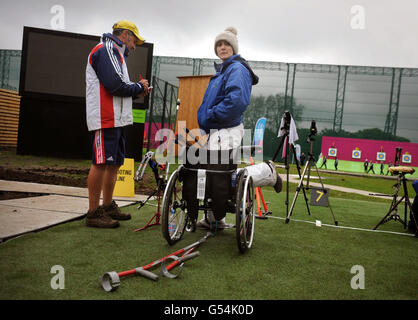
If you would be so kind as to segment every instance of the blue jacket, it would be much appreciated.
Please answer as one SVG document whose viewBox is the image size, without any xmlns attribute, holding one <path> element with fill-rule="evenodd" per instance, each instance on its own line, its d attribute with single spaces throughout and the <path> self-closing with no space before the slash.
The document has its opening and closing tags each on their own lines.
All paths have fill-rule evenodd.
<svg viewBox="0 0 418 320">
<path fill-rule="evenodd" d="M 208 133 L 213 129 L 219 129 L 235 127 L 241 124 L 243 114 L 250 102 L 250 98 L 252 86 L 258 83 L 258 78 L 253 72 L 246 61 L 239 55 L 234 55 L 221 64 L 215 64 L 216 73 L 211 79 L 206 90 L 202 103 L 198 110 L 198 122 L 201 129 Z"/>
</svg>

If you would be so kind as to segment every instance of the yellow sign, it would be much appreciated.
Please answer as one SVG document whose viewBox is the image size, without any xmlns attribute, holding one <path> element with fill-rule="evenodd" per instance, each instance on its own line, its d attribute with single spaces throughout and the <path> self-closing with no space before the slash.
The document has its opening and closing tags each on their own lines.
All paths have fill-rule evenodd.
<svg viewBox="0 0 418 320">
<path fill-rule="evenodd" d="M 125 158 L 124 163 L 119 169 L 116 182 L 114 191 L 113 196 L 130 197 L 135 197 L 134 186 L 134 159 Z"/>
</svg>

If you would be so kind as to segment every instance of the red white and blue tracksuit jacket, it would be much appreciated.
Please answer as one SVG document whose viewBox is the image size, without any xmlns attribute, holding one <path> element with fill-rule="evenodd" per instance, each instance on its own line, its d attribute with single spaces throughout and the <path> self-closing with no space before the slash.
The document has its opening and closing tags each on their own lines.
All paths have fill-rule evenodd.
<svg viewBox="0 0 418 320">
<path fill-rule="evenodd" d="M 132 98 L 138 96 L 144 89 L 140 83 L 134 83 L 130 81 L 125 59 L 126 60 L 129 52 L 125 45 L 116 37 L 109 33 L 103 35 L 100 43 L 93 48 L 88 57 L 86 69 L 86 114 L 88 130 L 92 131 L 105 128 L 121 127 L 133 124 L 132 107 Z"/>
</svg>

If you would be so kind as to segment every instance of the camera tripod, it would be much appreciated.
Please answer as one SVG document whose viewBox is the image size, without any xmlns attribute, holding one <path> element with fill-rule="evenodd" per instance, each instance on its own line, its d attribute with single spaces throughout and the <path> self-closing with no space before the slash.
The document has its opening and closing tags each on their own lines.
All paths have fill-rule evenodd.
<svg viewBox="0 0 418 320">
<path fill-rule="evenodd" d="M 289 139 L 291 118 L 290 112 L 286 110 L 283 116 L 281 125 L 280 129 L 281 135 L 281 140 L 272 159 L 273 163 L 275 161 L 278 153 L 283 145 L 285 156 L 286 182 L 286 198 L 285 202 L 286 206 L 286 213 L 288 216 L 289 208 L 289 169 L 290 171 L 289 162 L 289 151 L 291 147 L 296 162 L 296 166 L 298 171 L 299 177 L 301 177 L 299 162 L 296 156 L 296 151 L 294 145 L 291 143 L 289 143 Z M 305 201 L 307 208 L 309 216 L 310 215 L 310 211 L 306 194 L 304 188 L 303 190 Z"/>
<path fill-rule="evenodd" d="M 310 143 L 310 150 L 308 154 L 308 160 L 305 165 L 302 175 L 300 175 L 299 167 L 298 169 L 300 180 L 298 185 L 296 189 L 296 193 L 285 221 L 287 224 L 290 220 L 290 216 L 291 216 L 298 196 L 301 189 L 303 190 L 306 206 L 307 204 L 309 216 L 310 215 L 309 206 L 308 204 L 305 190 L 309 190 L 310 189 L 309 185 L 310 173 L 312 165 L 315 167 L 319 180 L 321 184 L 321 190 L 325 195 L 328 191 L 324 186 L 317 167 L 316 164 L 315 159 L 312 153 L 314 139 L 312 137 L 316 132 L 313 134 L 311 133 L 308 138 L 308 142 Z M 331 207 L 328 200 L 328 205 L 327 205 L 330 209 L 332 217 L 336 226 L 338 225 L 338 221 L 335 220 L 335 217 Z M 306 186 L 302 183 L 307 172 L 307 181 Z M 298 168 L 299 166 L 297 160 L 296 161 Z"/>
</svg>

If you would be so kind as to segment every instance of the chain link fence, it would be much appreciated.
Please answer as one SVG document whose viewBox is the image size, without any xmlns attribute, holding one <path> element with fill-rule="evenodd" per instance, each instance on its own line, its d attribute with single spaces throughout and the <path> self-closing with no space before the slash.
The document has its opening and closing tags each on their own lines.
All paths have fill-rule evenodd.
<svg viewBox="0 0 418 320">
<path fill-rule="evenodd" d="M 163 141 L 163 136 L 157 136 L 159 130 L 164 128 L 171 129 L 174 133 L 176 122 L 177 112 L 177 108 L 178 87 L 173 85 L 166 81 L 153 76 L 152 81 L 153 90 L 151 92 L 150 106 L 147 113 L 145 126 L 144 143 L 144 148 L 146 147 L 147 151 L 157 148 Z"/>
<path fill-rule="evenodd" d="M 309 147 L 305 142 L 312 120 L 315 120 L 319 133 L 338 136 L 348 136 L 382 140 L 398 140 L 418 142 L 418 69 L 360 66 L 347 66 L 256 61 L 248 62 L 260 79 L 259 84 L 253 87 L 250 105 L 244 115 L 244 126 L 252 131 L 258 118 L 266 116 L 267 122 L 264 143 L 264 156 L 268 158 L 273 155 L 279 142 L 278 133 L 280 122 L 285 110 L 289 110 L 295 120 L 299 135 L 299 141 L 303 152 L 307 153 Z M 153 60 L 153 69 L 162 78 L 171 83 L 178 84 L 177 76 L 214 74 L 213 64 L 222 61 L 211 59 L 199 59 L 159 56 Z M 314 152 L 317 156 L 320 151 L 320 140 L 318 137 Z M 377 136 L 367 136 L 369 131 L 377 134 Z"/>
<path fill-rule="evenodd" d="M 418 69 L 360 66 L 347 66 L 256 61 L 248 61 L 260 80 L 259 84 L 253 87 L 251 102 L 244 116 L 244 126 L 252 131 L 258 118 L 264 117 L 268 118 L 264 142 L 264 154 L 268 157 L 274 153 L 278 140 L 277 135 L 281 119 L 285 110 L 290 110 L 298 129 L 302 151 L 305 144 L 303 140 L 312 120 L 316 121 L 319 132 L 343 136 L 364 132 L 376 128 L 382 140 L 404 138 L 412 142 L 418 142 Z M 155 134 L 159 128 L 174 128 L 179 76 L 214 74 L 213 64 L 220 60 L 177 57 L 153 56 L 152 78 L 154 88 L 150 102 L 145 128 L 145 141 L 148 149 L 159 145 L 159 141 L 155 142 Z M 0 50 L 0 87 L 18 91 L 20 66 L 20 50 Z"/>
<path fill-rule="evenodd" d="M 19 85 L 20 74 L 21 54 L 21 50 L 0 50 L 0 88 L 5 89 L 18 91 Z"/>
</svg>

